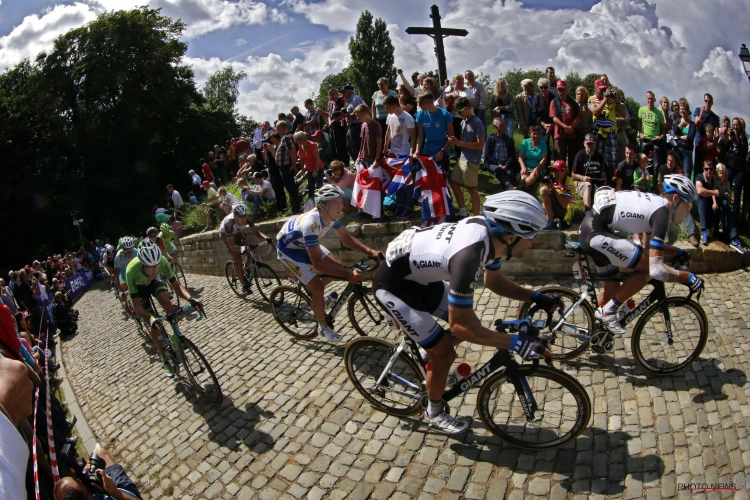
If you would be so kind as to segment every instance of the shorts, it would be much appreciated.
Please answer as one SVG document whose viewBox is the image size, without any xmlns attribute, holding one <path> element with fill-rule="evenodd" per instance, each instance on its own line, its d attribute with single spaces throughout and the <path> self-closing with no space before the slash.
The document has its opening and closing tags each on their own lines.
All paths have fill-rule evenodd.
<svg viewBox="0 0 750 500">
<path fill-rule="evenodd" d="M 599 275 L 603 277 L 609 277 L 618 273 L 620 268 L 636 268 L 643 254 L 643 249 L 630 240 L 613 235 L 606 227 L 599 227 L 593 215 L 593 209 L 586 214 L 579 228 L 579 239 L 580 245 L 585 254 L 591 257 L 595 264 Z"/>
<path fill-rule="evenodd" d="M 558 199 L 553 192 L 550 197 L 552 208 L 553 214 L 553 218 L 561 220 L 565 220 L 567 217 L 567 208 L 563 208 Z"/>
<path fill-rule="evenodd" d="M 444 281 L 433 282 L 425 285 L 403 278 L 410 273 L 409 268 L 408 256 L 404 256 L 392 262 L 391 266 L 383 264 L 378 268 L 373 278 L 373 289 L 375 297 L 381 306 L 385 308 L 402 331 L 423 348 L 428 349 L 435 347 L 445 335 L 445 331 L 435 318 L 439 318 L 448 321 L 448 298 L 449 284 Z"/>
<path fill-rule="evenodd" d="M 277 259 L 288 268 L 303 284 L 307 285 L 317 274 L 312 264 L 312 262 L 306 249 L 282 249 L 277 246 Z M 320 244 L 323 259 L 331 252 Z"/>
<path fill-rule="evenodd" d="M 121 465 L 115 464 L 104 469 L 104 472 L 111 477 L 115 485 L 118 489 L 128 493 L 138 499 L 142 498 L 140 492 L 136 486 L 125 472 Z"/>
<path fill-rule="evenodd" d="M 150 296 L 156 297 L 156 295 L 162 291 L 168 291 L 167 287 L 161 279 L 157 276 L 149 285 L 137 286 L 137 293 L 130 297 L 133 300 L 140 297 L 141 303 L 146 311 L 153 315 L 155 313 L 151 307 L 151 303 L 149 299 Z"/>
<path fill-rule="evenodd" d="M 478 187 L 479 164 L 470 163 L 464 160 L 460 160 L 451 173 L 451 181 L 468 188 L 473 188 Z"/>
</svg>

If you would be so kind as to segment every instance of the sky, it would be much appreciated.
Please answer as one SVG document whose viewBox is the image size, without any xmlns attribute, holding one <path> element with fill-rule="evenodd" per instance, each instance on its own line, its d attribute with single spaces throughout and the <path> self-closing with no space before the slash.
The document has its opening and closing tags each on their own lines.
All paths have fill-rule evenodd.
<svg viewBox="0 0 750 500">
<path fill-rule="evenodd" d="M 470 69 L 498 77 L 508 70 L 555 67 L 559 78 L 575 70 L 582 76 L 592 72 L 607 73 L 612 82 L 644 104 L 647 89 L 673 100 L 686 96 L 693 109 L 701 104 L 703 92 L 713 93 L 716 113 L 749 118 L 750 84 L 737 55 L 742 43 L 750 44 L 750 2 L 733 0 L 693 0 L 677 4 L 671 0 L 435 0 L 441 11 L 443 26 L 466 29 L 470 33 L 464 38 L 449 37 L 444 41 L 449 75 Z M 259 120 L 272 119 L 316 93 L 324 76 L 341 71 L 350 62 L 347 44 L 361 12 L 366 9 L 386 22 L 395 48 L 396 66 L 408 74 L 437 68 L 431 38 L 405 34 L 407 26 L 430 26 L 429 2 L 394 0 L 276 0 L 0 0 L 0 71 L 51 47 L 55 37 L 93 20 L 100 12 L 133 8 L 146 4 L 186 23 L 184 38 L 189 47 L 183 62 L 194 69 L 196 82 L 201 86 L 210 74 L 229 65 L 249 75 L 241 84 L 238 111 Z"/>
</svg>

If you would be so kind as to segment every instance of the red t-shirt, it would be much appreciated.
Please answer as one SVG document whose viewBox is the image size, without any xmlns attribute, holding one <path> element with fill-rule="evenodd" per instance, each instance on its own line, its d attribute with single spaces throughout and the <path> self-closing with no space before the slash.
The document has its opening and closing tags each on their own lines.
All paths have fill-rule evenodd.
<svg viewBox="0 0 750 500">
<path fill-rule="evenodd" d="M 203 172 L 205 180 L 210 181 L 214 180 L 214 177 L 210 167 L 208 163 L 204 163 L 203 168 Z"/>
<path fill-rule="evenodd" d="M 2 339 L 2 344 L 0 344 L 0 349 L 5 350 L 5 345 L 6 346 L 13 351 L 8 353 L 7 354 L 15 359 L 20 359 L 20 341 L 15 329 L 15 326 L 13 316 L 9 308 L 3 302 L 0 306 L 0 339 Z"/>
<path fill-rule="evenodd" d="M 314 151 L 317 151 L 317 143 L 308 140 L 305 144 L 301 145 L 298 144 L 298 156 L 307 171 L 312 172 L 316 168 L 315 161 Z M 319 157 L 317 168 L 322 169 L 325 167 Z"/>
<path fill-rule="evenodd" d="M 243 153 L 251 154 L 252 150 L 247 140 L 238 140 L 235 146 L 235 151 L 238 158 Z"/>
<path fill-rule="evenodd" d="M 566 101 L 561 101 L 561 117 L 557 113 L 557 109 L 554 98 L 550 103 L 550 109 L 549 114 L 550 118 L 558 117 L 565 125 L 570 125 L 574 122 L 576 115 L 576 110 Z M 575 128 L 569 132 L 554 124 L 554 139 L 577 139 Z"/>
<path fill-rule="evenodd" d="M 382 137 L 382 129 L 379 122 L 373 120 L 368 123 L 363 123 L 361 129 L 361 144 L 359 158 L 373 164 L 378 155 L 377 146 L 377 139 Z"/>
</svg>

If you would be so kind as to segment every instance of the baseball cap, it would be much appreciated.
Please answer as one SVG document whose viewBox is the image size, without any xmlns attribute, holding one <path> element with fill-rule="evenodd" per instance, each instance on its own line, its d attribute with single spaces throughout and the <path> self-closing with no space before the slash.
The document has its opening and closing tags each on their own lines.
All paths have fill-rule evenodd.
<svg viewBox="0 0 750 500">
<path fill-rule="evenodd" d="M 324 133 L 320 130 L 318 130 L 312 134 L 311 137 L 324 137 Z"/>
<path fill-rule="evenodd" d="M 586 134 L 584 138 L 584 142 L 596 142 L 596 139 L 594 134 L 588 133 L 590 134 Z"/>
<path fill-rule="evenodd" d="M 595 87 L 603 90 L 607 88 L 607 83 L 600 79 L 596 79 L 594 83 Z"/>
<path fill-rule="evenodd" d="M 206 188 L 210 187 L 210 185 L 209 181 L 203 181 L 203 184 L 202 182 L 201 187 L 205 189 Z"/>
<path fill-rule="evenodd" d="M 567 167 L 566 163 L 562 160 L 557 160 L 549 167 L 552 169 L 557 170 L 561 170 L 566 171 Z"/>
<path fill-rule="evenodd" d="M 568 86 L 565 80 L 558 80 L 556 83 L 556 88 L 568 88 Z"/>
</svg>

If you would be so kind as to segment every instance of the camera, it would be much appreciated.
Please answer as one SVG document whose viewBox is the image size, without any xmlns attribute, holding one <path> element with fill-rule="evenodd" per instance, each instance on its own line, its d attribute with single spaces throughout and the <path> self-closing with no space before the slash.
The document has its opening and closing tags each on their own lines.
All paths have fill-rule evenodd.
<svg viewBox="0 0 750 500">
<path fill-rule="evenodd" d="M 607 97 L 609 97 L 613 98 L 617 96 L 617 92 L 615 90 L 611 90 L 603 94 Z"/>
<path fill-rule="evenodd" d="M 541 182 L 546 185 L 547 184 L 554 183 L 554 179 L 552 175 L 548 174 L 541 179 Z"/>
<path fill-rule="evenodd" d="M 331 115 L 331 119 L 335 119 L 341 116 L 342 115 L 342 111 L 338 110 L 336 111 L 334 111 Z"/>
<path fill-rule="evenodd" d="M 329 177 L 332 177 L 333 175 L 333 171 L 332 169 L 328 169 L 327 168 L 326 173 Z"/>
<path fill-rule="evenodd" d="M 74 445 L 67 443 L 62 448 L 60 455 L 62 459 L 88 489 L 93 483 L 103 488 L 103 483 L 102 479 L 96 471 L 98 469 L 104 470 L 106 466 L 105 462 L 94 451 L 89 458 L 89 463 L 91 466 L 88 470 L 84 470 L 87 462 L 82 458 L 78 457 Z"/>
</svg>

